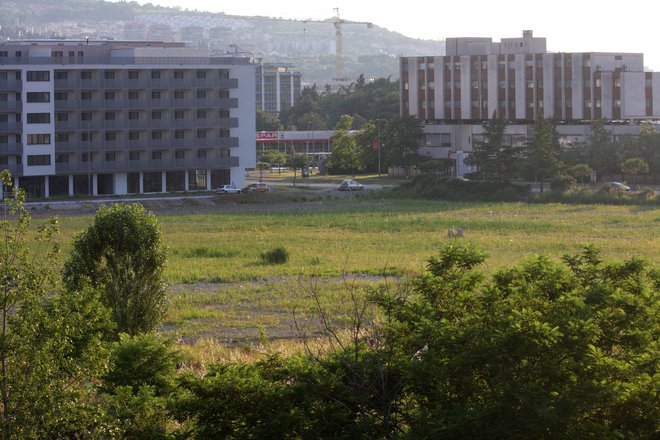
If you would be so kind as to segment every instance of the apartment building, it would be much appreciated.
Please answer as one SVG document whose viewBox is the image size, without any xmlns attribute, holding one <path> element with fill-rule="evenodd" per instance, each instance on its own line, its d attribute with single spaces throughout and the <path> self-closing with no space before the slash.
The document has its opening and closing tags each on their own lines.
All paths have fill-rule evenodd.
<svg viewBox="0 0 660 440">
<path fill-rule="evenodd" d="M 289 64 L 282 64 L 264 63 L 256 65 L 256 105 L 259 110 L 277 115 L 282 110 L 292 106 L 297 102 L 301 95 L 301 81 L 302 75 L 300 72 L 292 70 L 293 66 Z"/>
<path fill-rule="evenodd" d="M 539 117 L 552 118 L 562 122 L 557 128 L 565 144 L 585 141 L 589 127 L 582 124 L 589 121 L 605 119 L 613 123 L 611 130 L 613 135 L 638 133 L 638 126 L 621 127 L 618 123 L 631 120 L 660 118 L 660 73 L 644 72 L 643 54 L 590 52 L 582 53 L 549 53 L 546 49 L 546 39 L 533 36 L 532 31 L 524 31 L 520 38 L 504 38 L 494 43 L 491 38 L 447 38 L 445 56 L 400 57 L 400 114 L 416 117 L 424 121 L 425 137 L 422 148 L 423 154 L 435 158 L 456 158 L 458 172 L 464 168 L 461 161 L 478 141 L 483 121 L 492 117 L 495 111 L 506 116 L 511 122 L 506 133 L 514 140 L 527 135 L 531 123 Z"/>
<path fill-rule="evenodd" d="M 207 50 L 192 50 L 179 43 L 96 41 L 11 41 L 0 43 L 0 167 L 9 169 L 16 180 L 30 195 L 41 197 L 209 190 L 232 181 L 240 185 L 244 182 L 245 169 L 255 166 L 254 66 L 247 58 L 211 57 Z"/>
<path fill-rule="evenodd" d="M 539 117 L 554 118 L 565 121 L 595 120 L 603 118 L 613 120 L 656 117 L 660 115 L 660 73 L 644 72 L 642 53 L 547 53 L 545 38 L 533 37 L 532 31 L 524 31 L 522 38 L 503 39 L 498 43 L 493 43 L 490 38 L 449 38 L 446 43 L 447 55 L 431 57 L 405 57 L 400 59 L 401 89 L 401 113 L 416 116 L 424 120 L 477 121 L 489 118 L 495 110 L 513 121 L 532 121 Z"/>
</svg>

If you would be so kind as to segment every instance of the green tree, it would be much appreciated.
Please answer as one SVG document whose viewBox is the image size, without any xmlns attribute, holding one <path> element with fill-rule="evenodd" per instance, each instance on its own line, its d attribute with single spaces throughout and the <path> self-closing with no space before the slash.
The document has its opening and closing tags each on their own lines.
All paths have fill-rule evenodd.
<svg viewBox="0 0 660 440">
<path fill-rule="evenodd" d="M 595 172 L 598 180 L 602 176 L 616 174 L 619 170 L 619 164 L 621 163 L 620 150 L 619 146 L 613 141 L 611 131 L 607 129 L 604 120 L 599 120 L 593 122 L 590 134 L 584 147 L 586 159 L 588 164 Z"/>
<path fill-rule="evenodd" d="M 393 120 L 387 123 L 384 128 L 382 136 L 382 146 L 387 165 L 392 166 L 400 166 L 404 168 L 407 176 L 409 175 L 410 168 L 420 160 L 418 153 L 420 143 L 423 137 L 423 131 L 420 122 L 416 118 L 409 116 L 404 116 Z"/>
<path fill-rule="evenodd" d="M 293 149 L 287 160 L 287 166 L 294 170 L 294 176 L 293 185 L 296 186 L 297 171 L 298 169 L 302 170 L 303 168 L 308 167 L 311 162 L 311 158 L 305 154 L 297 154 Z"/>
<path fill-rule="evenodd" d="M 656 316 L 659 304 L 660 272 L 636 258 L 618 263 L 604 264 L 595 248 L 586 247 L 581 254 L 563 257 L 563 266 L 541 257 L 494 274 L 490 282 L 476 269 L 484 260 L 484 255 L 470 247 L 450 246 L 429 261 L 427 271 L 414 282 L 414 295 L 398 296 L 385 295 L 378 298 L 392 320 L 386 327 L 390 343 L 400 348 L 406 379 L 404 401 L 408 403 L 409 438 L 499 438 L 518 439 L 541 438 L 653 438 L 659 417 L 657 377 L 660 333 Z"/>
<path fill-rule="evenodd" d="M 285 153 L 277 150 L 265 150 L 267 151 L 260 152 L 258 157 L 260 162 L 269 163 L 271 167 L 277 165 L 279 171 L 277 172 L 281 173 L 281 168 L 287 161 L 287 157 Z"/>
<path fill-rule="evenodd" d="M 364 147 L 358 144 L 355 133 L 350 133 L 354 118 L 348 115 L 343 115 L 340 121 L 335 127 L 334 133 L 331 138 L 332 151 L 326 162 L 328 167 L 342 169 L 350 170 L 354 177 L 358 170 L 363 170 L 366 166 L 364 158 Z"/>
<path fill-rule="evenodd" d="M 567 171 L 570 176 L 579 181 L 583 183 L 586 180 L 588 180 L 592 173 L 592 169 L 587 165 L 589 164 L 582 163 L 571 166 Z"/>
<path fill-rule="evenodd" d="M 544 182 L 548 179 L 558 176 L 564 167 L 563 163 L 560 158 L 561 148 L 559 141 L 559 136 L 553 123 L 549 119 L 539 118 L 534 124 L 532 137 L 527 140 L 527 146 L 524 165 L 526 166 L 528 174 L 536 178 L 540 183 L 541 193 L 544 189 Z"/>
<path fill-rule="evenodd" d="M 621 171 L 626 174 L 636 174 L 634 175 L 643 174 L 647 174 L 649 171 L 649 167 L 648 163 L 641 158 L 637 157 L 633 157 L 625 160 L 621 165 Z"/>
<path fill-rule="evenodd" d="M 256 131 L 279 131 L 283 130 L 283 126 L 278 117 L 270 113 L 265 112 L 258 109 L 256 111 Z"/>
<path fill-rule="evenodd" d="M 515 175 L 518 165 L 518 161 L 520 154 L 519 148 L 514 147 L 510 142 L 506 142 L 505 137 L 506 128 L 509 122 L 501 113 L 494 112 L 491 119 L 483 123 L 484 135 L 484 141 L 476 143 L 466 162 L 468 165 L 477 166 L 484 180 L 507 181 L 512 179 Z"/>
<path fill-rule="evenodd" d="M 261 161 L 256 164 L 256 168 L 259 172 L 260 176 L 260 182 L 263 181 L 263 171 L 267 171 L 271 169 L 271 164 L 266 162 L 261 162 Z"/>
<path fill-rule="evenodd" d="M 55 265 L 59 248 L 54 238 L 58 231 L 57 219 L 50 219 L 35 231 L 31 230 L 31 217 L 24 204 L 25 194 L 21 189 L 13 189 L 10 174 L 5 169 L 2 173 L 4 215 L 1 223 L 3 244 L 0 260 L 0 391 L 2 401 L 0 407 L 0 432 L 3 438 L 62 438 L 85 432 L 107 433 L 108 426 L 97 406 L 93 402 L 93 379 L 103 373 L 108 355 L 102 343 L 103 337 L 110 331 L 111 325 L 107 311 L 99 304 L 97 292 L 88 289 L 58 294 Z M 34 236 L 34 244 L 28 243 Z"/>
<path fill-rule="evenodd" d="M 75 237 L 71 255 L 64 267 L 63 278 L 70 291 L 78 290 L 83 286 L 88 285 L 101 290 L 103 304 L 111 309 L 112 317 L 117 326 L 117 334 L 124 333 L 134 335 L 155 330 L 162 320 L 167 308 L 165 285 L 162 278 L 165 261 L 165 252 L 161 242 L 161 230 L 155 215 L 148 213 L 141 204 L 118 204 L 101 207 L 97 213 L 93 224 L 86 230 Z"/>
</svg>

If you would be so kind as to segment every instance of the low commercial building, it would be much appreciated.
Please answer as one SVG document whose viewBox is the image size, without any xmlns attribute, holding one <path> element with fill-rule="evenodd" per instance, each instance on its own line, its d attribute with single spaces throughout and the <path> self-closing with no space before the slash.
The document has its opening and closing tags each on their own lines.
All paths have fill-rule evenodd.
<svg viewBox="0 0 660 440">
<path fill-rule="evenodd" d="M 207 50 L 188 49 L 181 43 L 101 41 L 10 41 L 0 43 L 0 167 L 9 169 L 16 180 L 30 195 L 40 197 L 208 190 L 233 181 L 240 185 L 244 182 L 245 169 L 255 166 L 255 96 L 254 92 L 255 68 L 247 58 L 211 57 Z"/>
</svg>

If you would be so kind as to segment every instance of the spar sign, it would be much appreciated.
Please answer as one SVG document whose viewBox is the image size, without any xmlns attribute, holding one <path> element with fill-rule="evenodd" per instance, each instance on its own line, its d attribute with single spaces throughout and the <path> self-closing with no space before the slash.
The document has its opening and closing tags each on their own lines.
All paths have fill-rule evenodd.
<svg viewBox="0 0 660 440">
<path fill-rule="evenodd" d="M 260 131 L 262 132 L 257 132 L 257 136 L 256 140 L 259 141 L 275 141 L 284 139 L 284 134 L 283 132 L 273 131 Z"/>
</svg>

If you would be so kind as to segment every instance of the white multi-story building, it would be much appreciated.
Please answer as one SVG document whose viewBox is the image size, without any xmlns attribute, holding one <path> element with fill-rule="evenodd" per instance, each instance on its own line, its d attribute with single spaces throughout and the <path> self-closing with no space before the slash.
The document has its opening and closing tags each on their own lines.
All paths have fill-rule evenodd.
<svg viewBox="0 0 660 440">
<path fill-rule="evenodd" d="M 255 166 L 255 96 L 254 92 L 255 68 L 246 58 L 210 57 L 208 51 L 188 49 L 180 43 L 93 41 L 13 41 L 0 43 L 0 167 L 9 169 L 19 185 L 35 196 L 73 196 L 83 194 L 121 194 L 178 191 L 208 190 L 229 182 L 240 184 L 245 180 L 245 169 Z"/>
<path fill-rule="evenodd" d="M 506 133 L 513 139 L 527 135 L 529 124 L 541 117 L 563 121 L 557 128 L 565 143 L 585 141 L 588 134 L 588 126 L 580 125 L 588 121 L 603 119 L 614 122 L 627 120 L 660 118 L 660 73 L 644 72 L 643 53 L 547 53 L 545 38 L 534 37 L 531 31 L 523 31 L 522 38 L 507 38 L 495 43 L 491 38 L 447 38 L 445 56 L 400 57 L 400 112 L 424 121 L 425 138 L 422 151 L 426 155 L 437 158 L 459 158 L 470 151 L 480 135 L 482 122 L 497 112 L 511 121 Z M 612 126 L 612 135 L 638 133 L 638 126 Z"/>
<path fill-rule="evenodd" d="M 297 102 L 301 95 L 301 81 L 302 75 L 300 72 L 292 70 L 293 65 L 281 63 L 276 64 L 270 63 L 261 63 L 256 66 L 256 105 L 259 110 L 277 115 L 282 110 L 293 106 Z"/>
</svg>

